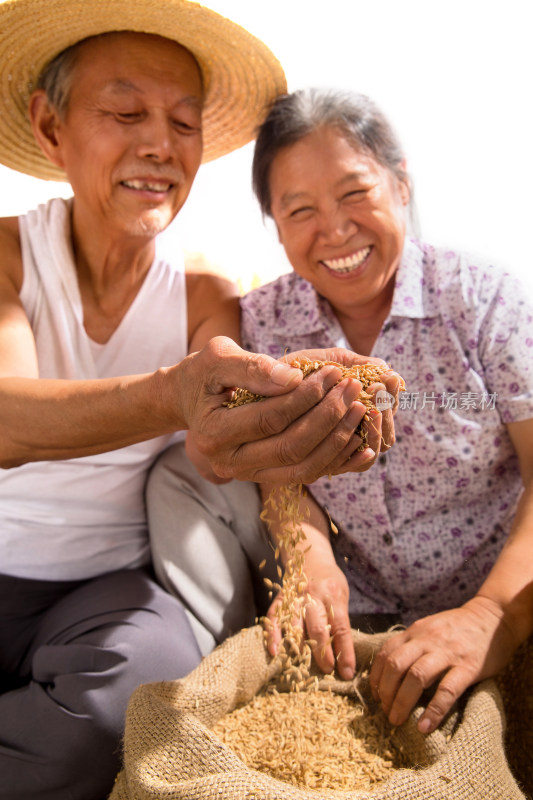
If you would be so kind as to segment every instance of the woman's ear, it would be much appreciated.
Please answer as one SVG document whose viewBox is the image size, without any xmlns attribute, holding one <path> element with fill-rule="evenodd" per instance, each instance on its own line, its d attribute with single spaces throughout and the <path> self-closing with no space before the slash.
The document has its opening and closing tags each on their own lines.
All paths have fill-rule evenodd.
<svg viewBox="0 0 533 800">
<path fill-rule="evenodd" d="M 34 136 L 39 146 L 48 159 L 55 165 L 61 168 L 64 168 L 58 134 L 58 130 L 60 123 L 60 119 L 57 110 L 51 106 L 44 90 L 38 89 L 32 93 L 29 104 L 29 114 Z"/>
</svg>

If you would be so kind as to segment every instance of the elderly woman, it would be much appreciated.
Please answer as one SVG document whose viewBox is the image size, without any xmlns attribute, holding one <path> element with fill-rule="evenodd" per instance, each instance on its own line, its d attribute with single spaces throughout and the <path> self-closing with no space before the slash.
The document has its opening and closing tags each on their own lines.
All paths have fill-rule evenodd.
<svg viewBox="0 0 533 800">
<path fill-rule="evenodd" d="M 395 419 L 396 446 L 382 451 L 373 470 L 325 476 L 307 484 L 305 533 L 306 627 L 318 665 L 327 672 L 336 664 L 342 677 L 352 678 L 356 663 L 349 626 L 381 631 L 398 622 L 408 627 L 390 638 L 372 665 L 371 685 L 393 724 L 402 724 L 424 690 L 432 686 L 431 699 L 419 721 L 420 731 L 432 731 L 468 685 L 500 671 L 533 628 L 533 342 L 528 332 L 533 313 L 511 276 L 449 249 L 439 249 L 408 237 L 412 192 L 404 155 L 390 124 L 367 97 L 306 90 L 278 98 L 258 133 L 253 166 L 253 184 L 264 215 L 271 216 L 294 271 L 242 298 L 242 346 L 279 358 L 288 350 L 349 348 L 364 356 L 384 358 L 404 378 L 407 390 L 400 398 Z M 262 542 L 259 520 L 260 503 L 237 504 L 235 482 L 219 487 L 200 477 L 175 449 L 163 455 L 148 485 L 148 504 L 154 564 L 164 586 L 186 600 L 194 630 L 204 652 L 231 632 L 253 621 L 254 599 L 262 610 L 260 562 L 266 560 L 263 573 L 275 578 L 271 549 Z M 268 611 L 273 624 L 269 647 L 274 654 L 280 637 L 276 622 L 276 598 Z M 260 486 L 264 499 L 283 485 L 267 481 Z"/>
<path fill-rule="evenodd" d="M 351 677 L 355 660 L 348 627 L 365 615 L 383 615 L 383 622 L 401 622 L 409 627 L 389 639 L 373 665 L 370 685 L 394 725 L 402 723 L 423 692 L 431 686 L 431 698 L 419 722 L 420 731 L 432 731 L 468 685 L 498 672 L 533 629 L 533 380 L 531 325 L 532 309 L 511 276 L 463 255 L 406 237 L 412 191 L 403 153 L 388 122 L 367 97 L 306 90 L 278 98 L 258 134 L 253 165 L 253 184 L 263 213 L 271 217 L 294 271 L 248 294 L 242 301 L 242 337 L 245 348 L 278 357 L 287 349 L 342 346 L 389 361 L 405 380 L 407 389 L 395 419 L 397 443 L 370 472 L 321 478 L 308 487 L 305 570 L 310 601 L 305 618 L 308 636 L 316 641 L 315 658 L 326 671 L 337 661 L 341 674 Z M 274 629 L 269 647 L 275 651 L 280 632 Z M 265 497 L 276 486 L 262 485 Z M 330 518 L 339 532 L 331 536 Z M 328 646 L 330 624 L 334 647 Z M 268 614 L 274 620 L 275 601 Z"/>
</svg>

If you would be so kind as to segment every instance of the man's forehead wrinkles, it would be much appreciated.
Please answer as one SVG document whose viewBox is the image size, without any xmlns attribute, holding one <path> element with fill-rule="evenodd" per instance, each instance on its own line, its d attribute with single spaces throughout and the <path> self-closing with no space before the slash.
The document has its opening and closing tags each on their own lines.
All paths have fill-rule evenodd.
<svg viewBox="0 0 533 800">
<path fill-rule="evenodd" d="M 114 79 L 107 84 L 106 88 L 110 91 L 116 93 L 120 93 L 124 91 L 141 91 L 139 87 L 130 80 L 123 78 L 117 78 L 119 79 Z"/>
<path fill-rule="evenodd" d="M 108 91 L 109 93 L 118 95 L 133 92 L 143 95 L 147 92 L 132 81 L 126 78 L 118 78 L 112 80 L 104 87 L 104 91 Z M 202 108 L 203 104 L 203 99 L 201 96 L 191 95 L 187 95 L 179 98 L 176 102 L 176 105 L 184 104 L 190 106 Z"/>
</svg>

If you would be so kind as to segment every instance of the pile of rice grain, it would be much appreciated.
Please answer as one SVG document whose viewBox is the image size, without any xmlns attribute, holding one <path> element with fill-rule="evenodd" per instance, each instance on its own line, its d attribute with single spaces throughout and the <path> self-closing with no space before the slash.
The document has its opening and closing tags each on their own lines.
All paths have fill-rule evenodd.
<svg viewBox="0 0 533 800">
<path fill-rule="evenodd" d="M 404 765 L 402 754 L 391 737 L 392 731 L 383 714 L 367 715 L 362 706 L 347 696 L 328 691 L 319 690 L 297 693 L 268 691 L 255 697 L 251 702 L 226 715 L 214 725 L 213 731 L 250 768 L 300 787 L 318 789 L 366 790 L 389 777 L 394 769 Z"/>
</svg>

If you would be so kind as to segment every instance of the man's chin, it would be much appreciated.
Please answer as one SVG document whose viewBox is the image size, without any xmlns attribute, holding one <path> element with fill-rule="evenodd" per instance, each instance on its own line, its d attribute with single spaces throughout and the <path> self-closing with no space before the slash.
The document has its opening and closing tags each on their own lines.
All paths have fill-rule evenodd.
<svg viewBox="0 0 533 800">
<path fill-rule="evenodd" d="M 164 231 L 173 220 L 174 216 L 168 212 L 152 212 L 143 214 L 135 219 L 128 222 L 125 224 L 131 234 L 149 238 L 154 238 Z"/>
</svg>

